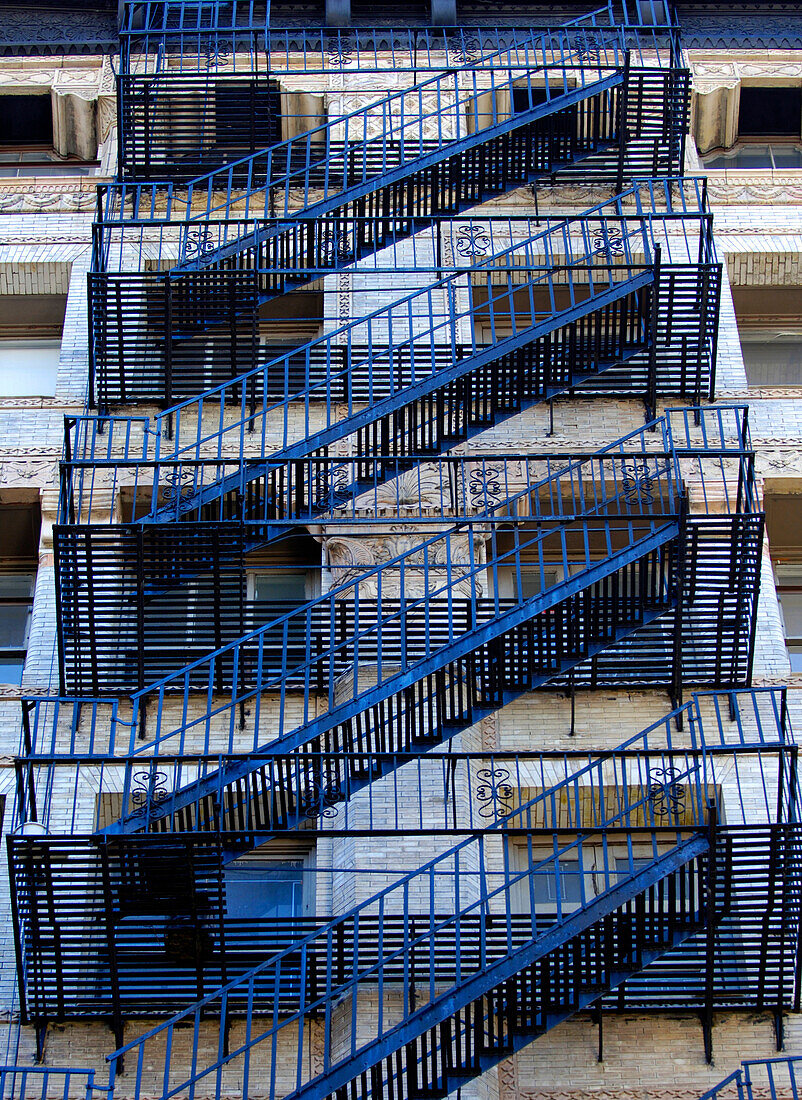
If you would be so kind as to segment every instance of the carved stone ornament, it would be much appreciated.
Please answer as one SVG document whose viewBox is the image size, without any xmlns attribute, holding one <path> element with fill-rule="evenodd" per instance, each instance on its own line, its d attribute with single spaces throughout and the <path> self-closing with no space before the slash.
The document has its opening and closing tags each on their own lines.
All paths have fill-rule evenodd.
<svg viewBox="0 0 802 1100">
<path fill-rule="evenodd" d="M 102 181 L 101 177 L 76 177 L 74 181 L 49 182 L 43 178 L 33 183 L 27 183 L 14 179 L 0 184 L 0 213 L 33 213 L 38 212 L 63 213 L 91 212 L 96 208 L 97 184 Z M 84 237 L 87 249 L 90 242 Z"/>
<path fill-rule="evenodd" d="M 724 205 L 745 204 L 767 206 L 802 203 L 802 170 L 793 170 L 782 172 L 772 170 L 744 172 L 739 173 L 728 169 L 724 172 L 711 172 L 708 176 L 708 194 L 712 203 L 720 203 Z"/>
<path fill-rule="evenodd" d="M 500 1093 L 500 1100 L 698 1100 L 701 1089 L 692 1083 L 685 1086 L 679 1084 L 669 1087 L 623 1088 L 612 1086 L 595 1089 L 564 1088 L 558 1089 L 541 1088 L 535 1089 L 519 1088 L 511 1092 Z M 782 1100 L 782 1095 L 779 1091 L 772 1097 L 769 1089 L 753 1085 L 752 1092 L 754 1100 Z M 738 1095 L 734 1089 L 732 1094 L 733 1100 Z"/>
<path fill-rule="evenodd" d="M 0 464 L 0 486 L 5 487 L 27 485 L 33 484 L 39 486 L 56 485 L 58 478 L 58 467 L 57 460 L 49 458 L 36 459 L 31 457 L 20 459 L 1 459 Z"/>
<path fill-rule="evenodd" d="M 325 543 L 329 566 L 332 571 L 332 583 L 334 587 L 340 587 L 367 572 L 377 564 L 371 545 L 363 539 L 337 537 L 328 539 Z"/>
<path fill-rule="evenodd" d="M 117 48 L 118 42 L 116 19 L 113 13 L 62 11 L 10 5 L 4 6 L 0 26 L 0 53 L 13 53 L 30 52 L 56 54 L 92 54 L 108 52 Z"/>
</svg>

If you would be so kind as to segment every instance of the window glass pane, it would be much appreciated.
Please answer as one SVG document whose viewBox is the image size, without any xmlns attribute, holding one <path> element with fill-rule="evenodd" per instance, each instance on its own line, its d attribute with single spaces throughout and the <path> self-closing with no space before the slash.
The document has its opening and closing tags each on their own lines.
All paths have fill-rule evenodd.
<svg viewBox="0 0 802 1100">
<path fill-rule="evenodd" d="M 0 396 L 54 396 L 60 351 L 60 340 L 0 340 Z"/>
<path fill-rule="evenodd" d="M 33 593 L 33 576 L 29 574 L 6 574 L 0 576 L 0 598 L 13 599 L 28 599 L 32 597 Z"/>
<path fill-rule="evenodd" d="M 771 151 L 768 144 L 758 143 L 748 143 L 737 146 L 731 150 L 704 157 L 703 162 L 706 168 L 713 169 L 772 169 Z"/>
<path fill-rule="evenodd" d="M 635 857 L 631 860 L 626 857 L 615 858 L 615 870 L 617 875 L 621 877 L 626 877 L 632 874 L 636 874 L 650 866 L 653 861 L 646 857 Z"/>
<path fill-rule="evenodd" d="M 14 655 L 4 655 L 0 654 L 0 683 L 16 685 L 20 685 L 22 676 L 24 661 L 24 655 L 20 654 Z"/>
<path fill-rule="evenodd" d="M 774 167 L 778 169 L 796 169 L 802 167 L 802 148 L 798 145 L 777 143 L 772 146 L 772 152 L 774 163 Z"/>
<path fill-rule="evenodd" d="M 53 131 L 51 97 L 48 91 L 43 94 L 35 95 L 3 95 L 0 112 L 0 145 L 29 145 L 38 144 L 53 145 Z"/>
<path fill-rule="evenodd" d="M 300 916 L 303 911 L 303 860 L 281 862 L 262 862 L 250 861 L 240 864 L 232 864 L 225 870 L 226 910 L 228 917 L 241 918 L 275 918 Z"/>
<path fill-rule="evenodd" d="M 23 604 L 0 604 L 0 649 L 19 649 L 24 647 L 26 643 L 27 629 L 31 607 L 29 603 Z"/>
<path fill-rule="evenodd" d="M 12 178 L 46 176 L 86 176 L 94 173 L 94 166 L 90 164 L 66 161 L 59 165 L 32 165 L 0 166 L 0 177 Z"/>
<path fill-rule="evenodd" d="M 798 639 L 802 638 L 802 592 L 792 592 L 780 590 L 779 595 L 783 618 L 786 637 Z"/>
<path fill-rule="evenodd" d="M 541 572 L 539 567 L 521 567 L 521 586 L 520 596 L 525 600 L 553 586 L 557 581 L 559 570 L 555 567 L 548 567 L 543 570 L 544 587 L 541 589 Z"/>
<path fill-rule="evenodd" d="M 795 86 L 775 87 L 742 85 L 740 89 L 740 101 L 738 126 L 739 134 L 748 135 L 778 135 L 799 136 L 802 125 L 802 88 Z"/>
<path fill-rule="evenodd" d="M 701 157 L 706 169 L 724 169 L 743 170 L 760 169 L 769 170 L 774 168 L 785 170 L 802 168 L 802 146 L 794 143 L 782 142 L 767 143 L 763 142 L 740 142 L 730 150 L 716 152 Z"/>
<path fill-rule="evenodd" d="M 560 901 L 570 904 L 580 904 L 582 895 L 581 890 L 582 886 L 579 860 L 560 860 Z M 534 898 L 536 903 L 548 903 L 555 904 L 557 900 L 557 880 L 553 863 L 547 865 L 538 873 L 534 877 Z"/>
<path fill-rule="evenodd" d="M 258 601 L 290 601 L 298 603 L 306 603 L 306 575 L 304 571 L 283 573 L 278 571 L 273 573 L 256 574 L 254 578 L 254 598 Z"/>
<path fill-rule="evenodd" d="M 788 645 L 787 649 L 789 654 L 791 673 L 802 673 L 802 646 L 794 645 Z"/>
<path fill-rule="evenodd" d="M 793 588 L 798 587 L 802 590 L 802 565 L 790 562 L 788 563 L 779 563 L 774 566 L 774 571 L 778 588 L 789 587 Z M 796 496 L 790 497 L 786 496 L 783 501 L 784 507 L 799 509 L 802 505 L 802 497 Z M 770 529 L 770 538 L 774 537 Z"/>
<path fill-rule="evenodd" d="M 742 336 L 741 345 L 747 377 L 750 385 L 780 386 L 789 385 L 802 385 L 802 336 L 774 337 L 767 334 L 759 337 L 750 335 Z"/>
</svg>

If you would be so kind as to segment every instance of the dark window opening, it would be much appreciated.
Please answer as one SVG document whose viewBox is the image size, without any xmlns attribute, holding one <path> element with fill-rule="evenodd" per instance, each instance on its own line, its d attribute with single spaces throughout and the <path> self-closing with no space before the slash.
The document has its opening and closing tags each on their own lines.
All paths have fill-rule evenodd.
<svg viewBox="0 0 802 1100">
<path fill-rule="evenodd" d="M 67 299 L 65 295 L 11 294 L 1 294 L 0 299 L 0 339 L 61 339 L 63 330 Z"/>
<path fill-rule="evenodd" d="M 512 86 L 512 102 L 513 112 L 517 114 L 550 101 L 563 94 L 563 88 L 553 81 L 550 92 L 545 86 Z"/>
<path fill-rule="evenodd" d="M 53 146 L 53 127 L 51 99 L 49 94 L 41 95 L 2 95 L 0 115 L 0 146 L 36 145 Z"/>
<path fill-rule="evenodd" d="M 739 137 L 762 136 L 782 136 L 792 138 L 799 138 L 802 131 L 802 87 L 742 87 L 740 94 L 739 127 Z"/>
<path fill-rule="evenodd" d="M 252 81 L 219 81 L 215 86 L 215 140 L 217 145 L 230 150 L 239 149 L 243 155 L 265 147 L 280 140 L 280 97 L 270 85 Z"/>
</svg>

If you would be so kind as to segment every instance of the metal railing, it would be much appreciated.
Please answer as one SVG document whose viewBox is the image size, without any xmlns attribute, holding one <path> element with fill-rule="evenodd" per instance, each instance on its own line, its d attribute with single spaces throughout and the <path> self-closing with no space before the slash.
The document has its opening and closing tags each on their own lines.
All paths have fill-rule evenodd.
<svg viewBox="0 0 802 1100">
<path fill-rule="evenodd" d="M 397 71 L 465 66 L 481 55 L 512 49 L 547 35 L 556 43 L 571 38 L 585 41 L 588 55 L 595 51 L 597 38 L 626 31 L 626 44 L 633 50 L 651 50 L 667 45 L 679 53 L 677 26 L 666 19 L 667 7 L 654 2 L 648 21 L 640 17 L 639 7 L 629 10 L 625 2 L 617 11 L 612 3 L 555 27 L 528 24 L 526 28 L 450 27 L 341 28 L 269 27 L 269 17 L 257 17 L 253 4 L 217 5 L 215 12 L 206 12 L 202 6 L 166 0 L 127 0 L 120 31 L 120 70 L 123 75 L 164 71 L 169 58 L 169 69 L 186 72 L 200 68 L 259 71 L 269 65 L 271 71 L 286 72 L 292 54 L 294 71 L 300 57 L 304 72 L 348 70 L 369 71 L 389 65 Z"/>
<path fill-rule="evenodd" d="M 0 1065 L 0 1100 L 96 1100 L 101 1100 L 102 1096 L 110 1100 L 114 1091 L 111 1085 L 102 1086 L 95 1082 L 95 1070 L 66 1067 L 52 1067 L 13 1065 Z"/>
<path fill-rule="evenodd" d="M 645 747 L 684 747 L 685 741 L 672 742 L 669 723 L 674 722 L 681 728 L 688 722 L 687 743 L 695 751 L 704 748 L 759 748 L 794 744 L 786 687 L 760 687 L 728 691 L 694 692 L 689 700 L 649 727 L 644 735 L 663 731 L 666 740 Z M 30 697 L 22 699 L 19 760 L 34 756 L 56 760 L 62 755 L 90 760 L 124 756 L 130 752 L 131 715 L 120 712 L 126 709 L 118 700 L 66 697 Z M 23 818 L 14 818 L 18 825 Z"/>
<path fill-rule="evenodd" d="M 754 1100 L 758 1097 L 763 1098 L 768 1094 L 771 1100 L 797 1100 L 802 1090 L 802 1056 L 786 1056 L 768 1059 L 743 1061 L 739 1068 L 700 1096 L 700 1100 L 718 1100 L 718 1098 L 737 1098 L 737 1100 Z"/>
<path fill-rule="evenodd" d="M 434 1020 L 456 1002 L 472 981 L 481 981 L 483 992 L 494 988 L 498 964 L 519 955 L 519 969 L 551 931 L 564 943 L 578 933 L 573 924 L 581 911 L 600 917 L 615 910 L 629 900 L 644 890 L 655 923 L 684 926 L 687 935 L 699 928 L 705 904 L 704 876 L 698 860 L 708 849 L 707 835 L 646 831 L 636 838 L 626 834 L 616 855 L 606 839 L 584 836 L 565 844 L 555 836 L 551 855 L 538 856 L 530 833 L 526 871 L 515 871 L 504 857 L 504 870 L 494 871 L 487 855 L 493 828 L 463 842 L 314 932 L 118 1051 L 111 1057 L 113 1081 L 118 1060 L 135 1058 L 134 1096 L 156 1088 L 165 1100 L 208 1078 L 217 1096 L 225 1089 L 226 1066 L 233 1065 L 247 1092 L 252 1056 L 260 1049 L 268 1055 L 270 1096 L 288 1092 L 278 1072 L 281 1035 L 291 1035 L 292 1049 L 303 1050 L 303 1037 L 312 1014 L 321 1018 L 325 1037 L 322 1076 L 342 1067 L 359 1054 L 368 1055 L 372 1043 L 383 1039 L 399 1047 L 396 1019 L 380 1010 L 369 1022 L 358 1011 L 359 995 L 370 988 L 383 1005 L 385 991 L 400 984 L 402 1027 L 419 1025 L 416 1009 L 423 999 Z M 244 1039 L 228 1047 L 221 1028 L 219 1048 L 204 1054 L 199 1043 L 202 1016 L 226 1019 L 233 1010 L 248 1020 Z M 170 1059 L 177 1029 L 189 1027 L 194 1036 L 188 1072 Z M 301 1091 L 308 1079 L 299 1056 L 290 1072 L 290 1092 Z M 274 1008 L 264 1024 L 253 1010 L 264 991 L 271 991 Z M 343 932 L 350 946 L 344 968 L 335 945 Z M 443 951 L 452 951 L 453 977 L 436 963 Z M 339 1057 L 332 1039 L 336 1022 L 345 1030 Z M 426 928 L 414 929 L 412 914 L 429 914 Z M 387 917 L 394 912 L 402 916 L 402 936 Z M 376 941 L 364 960 L 357 944 Z M 593 865 L 597 877 L 591 894 L 587 874 Z M 348 1006 L 344 1018 L 335 1010 L 344 1000 Z M 513 917 L 523 909 L 523 923 Z M 700 780 L 688 774 L 691 787 Z M 662 879 L 668 885 L 651 890 Z M 555 899 L 545 907 L 543 897 Z"/>
<path fill-rule="evenodd" d="M 31 756 L 16 761 L 17 792 L 13 829 L 21 835 L 79 836 L 92 833 L 133 835 L 150 820 L 150 835 L 193 834 L 218 837 L 235 849 L 301 830 L 301 836 L 341 837 L 452 836 L 478 832 L 505 816 L 511 827 L 555 831 L 598 827 L 613 804 L 622 828 L 703 825 L 706 805 L 712 801 L 728 826 L 795 824 L 800 816 L 796 746 L 785 743 L 755 746 L 687 748 L 668 728 L 680 716 L 675 712 L 611 751 L 452 752 L 440 754 L 299 751 L 292 755 L 248 754 L 252 778 L 247 787 L 229 789 L 225 777 L 244 760 L 238 756 L 135 757 Z M 199 807 L 171 809 L 172 800 L 186 785 L 202 783 L 206 793 Z M 696 803 L 685 778 L 701 768 L 706 800 Z M 534 814 L 516 810 L 538 791 L 547 791 Z M 657 747 L 665 736 L 669 747 Z"/>
</svg>

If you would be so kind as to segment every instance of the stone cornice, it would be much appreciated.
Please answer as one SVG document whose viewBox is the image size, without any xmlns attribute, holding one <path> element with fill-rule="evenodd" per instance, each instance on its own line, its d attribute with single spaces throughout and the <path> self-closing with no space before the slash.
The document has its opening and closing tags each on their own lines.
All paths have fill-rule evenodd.
<svg viewBox="0 0 802 1100">
<path fill-rule="evenodd" d="M 764 206 L 785 203 L 799 204 L 802 200 L 802 168 L 783 172 L 768 170 L 737 171 L 727 170 L 709 172 L 708 178 L 708 195 L 712 208 L 718 203 L 730 205 L 743 204 Z M 753 232 L 767 232 L 761 226 Z M 787 225 L 784 232 L 788 232 Z"/>
<path fill-rule="evenodd" d="M 109 177 L 94 176 L 68 177 L 59 177 L 16 179 L 12 178 L 0 180 L 0 213 L 71 212 L 93 211 L 96 205 L 97 185 L 109 181 Z M 88 235 L 82 239 L 87 245 L 91 243 Z M 27 238 L 23 243 L 31 244 L 31 239 Z"/>
</svg>

